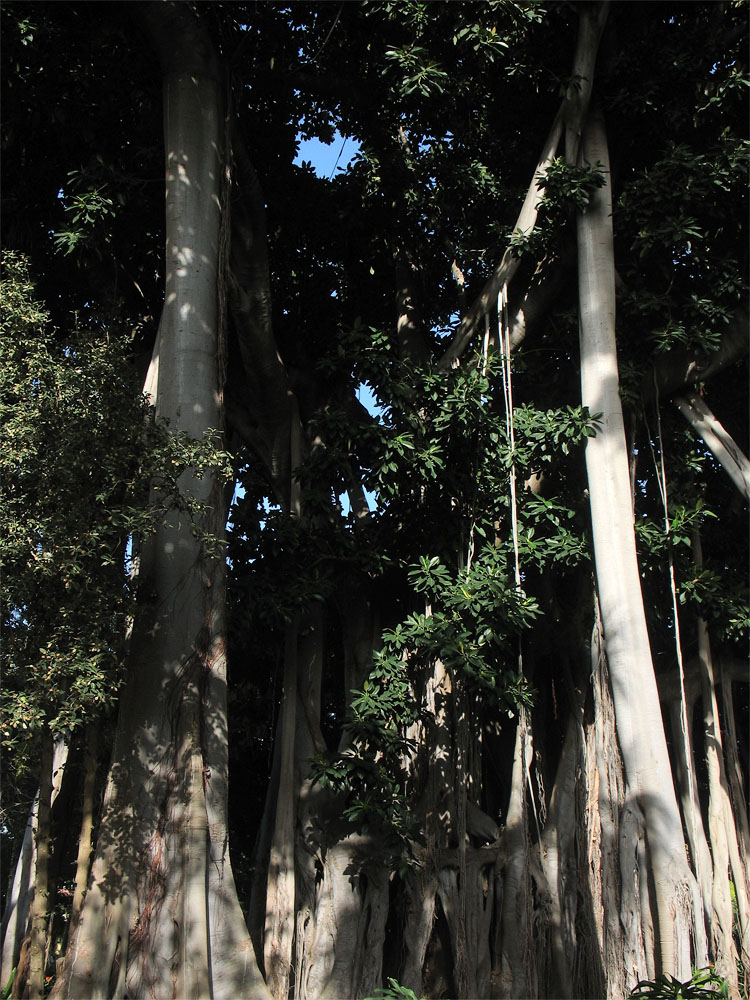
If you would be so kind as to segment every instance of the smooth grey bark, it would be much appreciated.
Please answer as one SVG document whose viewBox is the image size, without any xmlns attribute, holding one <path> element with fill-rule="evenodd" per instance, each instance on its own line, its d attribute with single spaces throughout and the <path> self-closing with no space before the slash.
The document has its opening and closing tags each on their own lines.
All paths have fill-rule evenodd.
<svg viewBox="0 0 750 1000">
<path fill-rule="evenodd" d="M 509 285 L 520 266 L 520 259 L 511 247 L 507 248 L 500 263 L 484 286 L 481 292 L 459 324 L 448 348 L 440 359 L 439 368 L 446 369 L 457 365 L 485 315 L 495 306 L 499 294 L 503 287 Z M 513 231 L 528 236 L 533 230 L 537 216 L 536 207 L 540 198 L 539 181 L 543 179 L 549 165 L 555 157 L 564 129 L 564 109 L 560 108 L 545 142 L 525 199 Z"/>
<path fill-rule="evenodd" d="M 320 726 L 324 625 L 322 609 L 314 606 L 307 612 L 299 646 L 294 767 L 297 797 L 296 848 L 296 919 L 294 945 L 295 967 L 295 997 L 299 1000 L 346 997 L 357 998 L 371 995 L 382 983 L 383 945 L 388 908 L 388 877 L 370 837 L 352 834 L 342 819 L 340 801 L 328 790 L 312 784 L 308 775 L 310 758 L 326 748 Z M 373 641 L 371 616 L 356 586 L 340 600 L 347 609 L 347 677 L 355 688 L 361 681 L 362 671 L 367 669 Z"/>
<path fill-rule="evenodd" d="M 686 833 L 694 868 L 701 890 L 707 923 L 710 927 L 712 915 L 712 894 L 713 862 L 705 830 L 695 772 L 693 745 L 694 736 L 692 722 L 695 699 L 685 692 L 686 711 L 683 717 L 681 694 L 678 689 L 676 697 L 669 702 L 669 709 L 675 757 L 675 776 Z M 687 719 L 688 733 L 682 737 L 683 718 Z"/>
<path fill-rule="evenodd" d="M 180 483 L 183 494 L 205 506 L 198 526 L 186 510 L 175 511 L 142 549 L 139 589 L 151 597 L 136 619 L 102 819 L 88 892 L 53 996 L 80 999 L 108 996 L 268 997 L 236 897 L 226 839 L 226 664 L 223 629 L 224 559 L 209 554 L 200 532 L 207 532 L 221 545 L 225 515 L 221 484 L 212 471 L 200 478 L 188 469 Z M 158 338 L 158 353 L 149 370 L 149 390 L 158 417 L 169 420 L 170 429 L 198 438 L 222 427 L 218 285 L 223 129 L 221 90 L 213 51 L 188 8 L 154 3 L 137 11 L 160 56 L 163 70 L 166 177 L 166 292 Z"/>
<path fill-rule="evenodd" d="M 231 412 L 234 426 L 262 459 L 268 470 L 279 502 L 284 509 L 289 509 L 294 461 L 290 451 L 290 441 L 296 414 L 288 374 L 275 342 L 271 320 L 271 299 L 264 198 L 259 179 L 240 135 L 235 132 L 232 137 L 233 172 L 231 206 L 231 235 L 228 280 L 228 300 L 242 360 L 242 378 L 231 394 Z"/>
<path fill-rule="evenodd" d="M 35 833 L 38 812 L 39 796 L 38 791 L 30 809 L 19 854 L 13 874 L 7 898 L 3 921 L 3 933 L 2 964 L 0 974 L 0 982 L 5 986 L 18 963 L 24 938 L 27 932 L 28 918 L 33 892 L 35 864 Z"/>
<path fill-rule="evenodd" d="M 419 269 L 409 257 L 405 250 L 398 250 L 395 256 L 396 288 L 396 329 L 400 358 L 419 364 L 425 364 L 429 358 L 429 352 L 425 340 L 420 305 L 420 298 L 417 288 Z"/>
<path fill-rule="evenodd" d="M 687 658 L 684 662 L 684 687 L 687 699 L 694 701 L 701 693 L 701 676 L 702 668 L 699 660 L 696 656 Z M 720 667 L 722 688 L 727 684 L 734 682 L 747 682 L 747 663 L 739 658 L 728 658 L 722 657 L 718 662 Z M 661 673 L 656 677 L 662 702 L 668 703 L 680 698 L 680 688 L 679 675 L 671 672 Z"/>
<path fill-rule="evenodd" d="M 572 997 L 575 950 L 575 888 L 577 884 L 575 865 L 575 840 L 577 821 L 575 805 L 575 785 L 582 711 L 574 705 L 569 717 L 541 843 L 543 865 L 550 892 L 550 928 L 553 975 L 552 981 L 557 997 L 566 998 Z"/>
<path fill-rule="evenodd" d="M 420 864 L 417 876 L 404 887 L 405 923 L 403 941 L 404 954 L 401 962 L 400 981 L 421 996 L 425 961 L 437 912 L 439 868 L 440 853 L 445 844 L 446 827 L 455 813 L 449 725 L 449 703 L 452 696 L 451 678 L 442 661 L 437 659 L 431 665 L 422 686 L 421 701 L 424 708 L 422 718 L 408 728 L 407 737 L 420 749 L 406 762 L 410 794 L 414 797 L 416 813 L 424 817 L 423 834 L 426 843 L 415 850 Z"/>
<path fill-rule="evenodd" d="M 34 892 L 30 916 L 30 939 L 28 993 L 31 1000 L 43 1000 L 46 991 L 44 984 L 47 917 L 49 908 L 49 872 L 51 837 L 51 805 L 53 781 L 53 760 L 54 750 L 52 734 L 48 730 L 43 733 L 40 771 L 41 775 L 35 836 L 35 852 L 36 858 L 34 882 Z"/>
<path fill-rule="evenodd" d="M 601 3 L 582 6 L 579 10 L 579 29 L 571 76 L 576 83 L 562 101 L 545 142 L 513 231 L 517 235 L 529 236 L 536 225 L 538 204 L 541 199 L 539 185 L 555 155 L 564 136 L 566 156 L 575 162 L 579 142 L 591 93 L 599 43 L 607 19 L 609 4 L 606 0 Z M 457 364 L 484 317 L 496 304 L 498 296 L 503 287 L 510 284 L 520 265 L 520 259 L 510 245 L 481 292 L 459 324 L 448 347 L 439 363 L 441 369 L 451 368 Z"/>
<path fill-rule="evenodd" d="M 94 794 L 99 761 L 98 756 L 100 721 L 96 719 L 88 723 L 84 759 L 84 777 L 82 795 L 82 815 L 76 866 L 75 888 L 71 908 L 70 920 L 73 925 L 78 921 L 86 889 L 92 849 L 92 839 L 95 807 Z"/>
<path fill-rule="evenodd" d="M 586 770 L 590 798 L 582 808 L 595 813 L 586 824 L 590 831 L 587 870 L 594 885 L 595 911 L 600 937 L 600 953 L 608 1000 L 624 996 L 637 980 L 654 969 L 647 964 L 642 923 L 642 884 L 637 875 L 637 853 L 642 837 L 641 814 L 631 806 L 619 747 L 599 605 L 595 599 L 595 614 L 591 642 L 591 682 L 594 707 L 593 734 L 586 736 L 588 766 Z"/>
<path fill-rule="evenodd" d="M 496 961 L 497 975 L 495 989 L 500 997 L 524 997 L 537 995 L 538 986 L 532 954 L 532 912 L 530 862 L 530 846 L 526 797 L 528 731 L 525 716 L 519 716 L 516 732 L 512 774 L 512 788 L 503 840 L 504 852 L 498 860 L 498 874 L 502 879 L 502 909 L 500 917 L 500 937 Z"/>
<path fill-rule="evenodd" d="M 643 813 L 654 886 L 661 970 L 684 978 L 690 975 L 690 917 L 693 910 L 693 880 L 685 854 L 681 817 L 674 790 L 646 624 L 635 545 L 627 452 L 620 398 L 615 335 L 615 283 L 609 162 L 603 118 L 598 112 L 590 113 L 581 150 L 584 161 L 603 164 L 605 184 L 593 194 L 586 212 L 578 217 L 581 378 L 582 403 L 601 420 L 596 436 L 587 442 L 586 455 L 596 576 L 620 745 L 629 785 Z"/>
<path fill-rule="evenodd" d="M 713 414 L 700 394 L 692 393 L 684 397 L 680 396 L 674 399 L 675 405 L 694 431 L 705 443 L 740 492 L 746 499 L 750 500 L 750 462 L 731 436 Z"/>
<path fill-rule="evenodd" d="M 750 825 L 748 821 L 748 800 L 743 779 L 743 770 L 740 762 L 734 708 L 733 679 L 747 683 L 746 665 L 738 665 L 720 659 L 719 670 L 727 738 L 725 749 L 726 757 L 726 768 L 737 838 L 741 856 L 744 860 L 745 878 L 750 891 Z M 741 672 L 735 672 L 738 666 Z"/>
<path fill-rule="evenodd" d="M 568 254 L 561 260 L 550 265 L 546 262 L 541 262 L 519 302 L 513 303 L 512 314 L 509 322 L 510 345 L 512 352 L 526 339 L 530 332 L 538 328 L 541 321 L 556 298 L 569 280 L 570 262 Z"/>
<path fill-rule="evenodd" d="M 422 995 L 423 970 L 428 946 L 434 922 L 437 887 L 437 874 L 432 867 L 424 866 L 406 890 L 403 939 L 404 953 L 399 980 L 405 987 L 414 991 L 418 996 Z"/>
<path fill-rule="evenodd" d="M 39 791 L 30 808 L 21 847 L 12 878 L 3 916 L 2 933 L 2 962 L 0 970 L 0 983 L 5 985 L 19 961 L 22 944 L 28 932 L 30 911 L 33 899 L 36 868 L 36 835 L 39 805 Z M 61 789 L 66 770 L 69 747 L 68 739 L 62 736 L 55 739 L 52 761 L 50 805 L 53 805 Z"/>
<path fill-rule="evenodd" d="M 750 855 L 745 846 L 748 842 L 746 834 L 747 824 L 747 799 L 743 799 L 733 779 L 734 768 L 739 764 L 733 715 L 727 726 L 726 771 L 728 775 L 729 803 L 725 803 L 725 812 L 731 874 L 734 883 L 737 905 L 739 933 L 739 959 L 744 970 L 745 983 L 750 976 Z M 724 685 L 725 717 L 729 718 L 729 712 L 733 712 L 731 685 Z"/>
<path fill-rule="evenodd" d="M 737 955 L 733 940 L 733 918 L 729 879 L 729 863 L 728 824 L 733 825 L 728 790 L 723 772 L 723 753 L 712 661 L 705 622 L 698 622 L 699 640 L 701 658 L 705 666 L 703 702 L 709 796 L 708 807 L 708 825 L 713 860 L 711 898 L 712 919 L 710 924 L 712 952 L 717 972 L 727 979 L 733 992 L 738 992 Z"/>
<path fill-rule="evenodd" d="M 717 681 L 707 624 L 702 617 L 697 621 L 698 641 L 698 657 L 702 670 L 705 754 L 708 780 L 708 822 L 713 861 L 711 899 L 713 918 L 710 927 L 713 956 L 718 972 L 728 980 L 733 993 L 739 993 L 738 965 L 743 966 L 745 978 L 750 970 L 750 866 L 747 858 L 741 856 L 735 818 L 726 771 L 723 737 L 718 706 Z M 696 529 L 693 536 L 693 549 L 696 565 L 700 567 L 703 562 L 700 534 Z M 739 948 L 735 944 L 735 925 L 730 884 L 730 872 L 734 888 L 734 901 L 736 905 Z"/>
<path fill-rule="evenodd" d="M 295 773 L 294 760 L 297 702 L 298 619 L 288 626 L 285 638 L 282 709 L 277 734 L 281 747 L 279 784 L 275 808 L 275 820 L 269 855 L 264 944 L 264 962 L 268 986 L 274 1000 L 283 1000 L 289 992 L 295 919 L 295 832 L 298 790 Z"/>
</svg>

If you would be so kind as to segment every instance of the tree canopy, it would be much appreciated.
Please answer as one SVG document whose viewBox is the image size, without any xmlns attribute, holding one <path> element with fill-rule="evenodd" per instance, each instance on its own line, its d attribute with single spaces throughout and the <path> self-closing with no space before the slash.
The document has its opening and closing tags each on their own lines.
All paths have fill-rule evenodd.
<svg viewBox="0 0 750 1000">
<path fill-rule="evenodd" d="M 641 981 L 713 964 L 733 996 L 745 991 L 750 963 L 747 632 L 748 496 L 747 7 L 742 3 L 393 2 L 307 3 L 9 3 L 3 17 L 3 308 L 2 335 L 5 809 L 3 986 L 30 938 L 32 996 L 54 975 L 54 996 L 367 997 L 388 984 L 423 997 L 623 996 Z M 356 154 L 325 177 L 297 155 L 303 139 L 350 144 Z"/>
</svg>

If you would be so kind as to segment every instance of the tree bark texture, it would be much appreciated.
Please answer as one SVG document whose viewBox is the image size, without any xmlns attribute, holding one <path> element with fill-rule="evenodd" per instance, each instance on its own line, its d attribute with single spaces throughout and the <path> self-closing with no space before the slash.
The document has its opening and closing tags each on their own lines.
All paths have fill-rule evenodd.
<svg viewBox="0 0 750 1000">
<path fill-rule="evenodd" d="M 711 895 L 711 944 L 717 971 L 729 981 L 732 991 L 739 993 L 738 967 L 744 968 L 745 982 L 750 971 L 750 884 L 748 859 L 741 854 L 737 833 L 737 826 L 727 778 L 724 745 L 717 695 L 717 682 L 707 623 L 702 617 L 697 621 L 698 641 L 698 655 L 702 671 L 702 691 L 705 751 L 708 780 L 708 827 L 713 861 Z M 696 564 L 700 567 L 703 561 L 700 534 L 696 531 L 693 538 L 693 548 Z M 739 948 L 735 942 L 735 925 L 730 878 L 733 886 L 736 906 Z"/>
<path fill-rule="evenodd" d="M 29 931 L 29 920 L 34 897 L 37 865 L 37 836 L 41 786 L 47 779 L 43 776 L 43 781 L 31 807 L 19 854 L 13 874 L 3 916 L 2 935 L 2 964 L 0 974 L 0 983 L 6 985 L 14 968 L 19 965 L 22 945 Z M 51 809 L 61 789 L 68 761 L 69 743 L 65 737 L 58 737 L 54 742 L 51 766 L 51 791 L 49 803 Z"/>
<path fill-rule="evenodd" d="M 620 399 L 615 334 L 615 282 L 612 227 L 612 207 L 606 136 L 602 114 L 593 111 L 588 118 L 581 154 L 585 162 L 603 164 L 606 184 L 595 192 L 585 213 L 578 216 L 581 377 L 582 403 L 601 421 L 597 434 L 587 443 L 586 458 L 597 585 L 619 737 L 628 784 L 646 821 L 650 867 L 655 889 L 655 905 L 661 970 L 684 977 L 690 976 L 689 925 L 692 908 L 692 877 L 685 854 L 681 818 L 674 789 L 647 631 L 635 545 L 627 450 Z"/>
<path fill-rule="evenodd" d="M 693 430 L 705 443 L 745 499 L 750 499 L 750 462 L 709 408 L 701 396 L 695 392 L 687 396 L 676 397 L 674 401 L 676 406 Z"/>
<path fill-rule="evenodd" d="M 710 791 L 708 839 L 683 777 L 693 762 L 677 759 L 675 791 L 646 627 L 633 532 L 633 500 L 616 364 L 614 268 L 608 157 L 603 120 L 588 108 L 607 5 L 582 5 L 573 74 L 577 84 L 561 104 L 538 162 L 515 228 L 527 236 L 536 224 L 540 180 L 564 141 L 567 160 L 603 164 L 606 182 L 577 221 L 582 401 L 602 423 L 586 454 L 598 599 L 590 648 L 564 651 L 580 665 L 566 723 L 551 736 L 534 710 L 509 721 L 479 719 L 458 676 L 436 658 L 414 686 L 421 718 L 407 734 L 418 747 L 403 762 L 425 843 L 414 847 L 420 866 L 410 878 L 386 870 L 370 837 L 353 833 L 342 820 L 340 801 L 308 779 L 310 757 L 326 748 L 320 724 L 326 613 L 341 617 L 345 698 L 366 679 L 381 630 L 368 587 L 345 579 L 328 605 L 302 608 L 287 630 L 282 699 L 270 782 L 259 834 L 248 931 L 237 897 L 229 856 L 224 562 L 206 552 L 200 530 L 222 539 L 226 510 L 216 477 L 185 474 L 183 489 L 211 508 L 197 535 L 181 510 L 143 547 L 141 576 L 145 602 L 135 623 L 128 674 L 91 875 L 54 997 L 186 997 L 336 1000 L 371 996 L 390 973 L 418 994 L 462 997 L 625 996 L 638 979 L 663 971 L 689 976 L 691 931 L 696 965 L 705 957 L 704 922 L 720 914 L 710 946 L 725 968 L 732 956 L 727 874 L 747 877 L 747 832 L 726 838 L 742 789 L 735 741 L 722 748 L 715 678 L 705 635 L 701 661 Z M 195 438 L 224 425 L 221 260 L 226 264 L 227 296 L 241 365 L 230 393 L 234 426 L 266 467 L 277 500 L 292 519 L 304 513 L 300 485 L 293 475 L 310 443 L 272 327 L 263 193 L 239 135 L 230 156 L 216 56 L 186 7 L 156 4 L 142 9 L 144 23 L 160 54 L 164 76 L 167 234 L 165 304 L 145 387 L 159 416 Z M 415 364 L 427 360 L 415 281 L 419 263 L 398 259 L 396 328 L 402 356 Z M 511 247 L 462 321 L 440 367 L 457 363 L 502 288 L 519 270 Z M 528 289 L 513 298 L 511 347 L 525 339 L 566 276 L 539 267 Z M 485 812 L 487 734 L 505 737 L 508 810 L 502 829 Z M 559 753 L 548 800 L 541 787 L 539 753 Z M 222 205 L 231 215 L 232 244 L 222 252 Z M 688 866 L 682 829 L 684 817 L 701 889 Z M 737 894 L 745 950 L 748 931 L 747 894 Z M 367 517 L 367 501 L 355 482 L 357 516 Z M 229 170 L 230 198 L 222 202 L 222 173 Z M 731 715 L 731 684 L 723 683 L 726 716 Z M 81 834 L 82 870 L 88 834 Z"/>
<path fill-rule="evenodd" d="M 570 95 L 564 98 L 545 142 L 513 231 L 523 236 L 529 236 L 536 225 L 538 204 L 541 199 L 539 184 L 556 154 L 561 141 L 564 136 L 566 156 L 575 161 L 592 89 L 599 42 L 607 19 L 609 4 L 607 0 L 580 8 L 578 35 L 571 76 L 577 83 Z M 520 265 L 520 259 L 509 246 L 500 263 L 460 323 L 448 348 L 440 361 L 440 368 L 451 367 L 458 363 L 463 352 L 477 329 L 480 322 L 494 305 L 502 288 L 510 284 Z"/>
<path fill-rule="evenodd" d="M 45 953 L 47 918 L 49 907 L 49 872 L 51 825 L 50 821 L 52 789 L 53 751 L 53 739 L 51 733 L 45 731 L 43 738 L 41 761 L 41 777 L 35 839 L 35 850 L 36 858 L 33 900 L 30 917 L 30 945 L 28 995 L 33 1000 L 42 1000 L 45 994 Z"/>
<path fill-rule="evenodd" d="M 100 725 L 99 720 L 94 720 L 87 726 L 84 762 L 84 775 L 82 797 L 82 815 L 76 866 L 75 888 L 71 907 L 70 924 L 77 923 L 82 906 L 87 883 L 91 857 L 95 807 L 94 796 L 99 761 L 98 756 Z"/>
<path fill-rule="evenodd" d="M 221 485 L 211 473 L 200 478 L 188 469 L 180 484 L 183 494 L 204 504 L 208 512 L 195 527 L 187 510 L 176 510 L 143 547 L 139 589 L 149 598 L 136 619 L 104 809 L 88 891 L 54 995 L 82 999 L 97 996 L 268 997 L 236 896 L 228 853 L 226 815 L 226 656 L 224 634 L 224 560 L 210 555 L 200 534 L 205 531 L 221 545 L 226 514 Z M 149 390 L 158 417 L 169 421 L 170 429 L 197 438 L 222 428 L 218 292 L 221 177 L 224 135 L 221 92 L 214 53 L 188 9 L 151 4 L 140 11 L 144 25 L 159 52 L 164 76 L 164 122 L 166 173 L 166 288 L 156 356 L 149 370 Z"/>
</svg>

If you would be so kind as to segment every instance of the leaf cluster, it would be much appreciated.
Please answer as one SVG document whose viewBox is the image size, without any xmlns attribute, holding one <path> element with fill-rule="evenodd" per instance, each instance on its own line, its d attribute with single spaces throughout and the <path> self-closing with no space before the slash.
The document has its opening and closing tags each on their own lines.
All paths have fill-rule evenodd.
<svg viewBox="0 0 750 1000">
<path fill-rule="evenodd" d="M 63 207 L 66 215 L 67 227 L 55 233 L 53 239 L 56 250 L 68 255 L 85 245 L 99 252 L 99 244 L 110 244 L 112 236 L 109 224 L 115 213 L 114 200 L 108 196 L 106 186 L 90 186 L 63 198 Z M 68 177 L 73 183 L 80 178 L 81 171 L 70 171 Z"/>
<path fill-rule="evenodd" d="M 419 1000 L 416 993 L 412 990 L 399 984 L 394 978 L 389 977 L 387 987 L 377 989 L 374 996 L 366 999 L 368 1000 Z"/>
<path fill-rule="evenodd" d="M 630 261 L 625 272 L 629 292 L 624 298 L 625 313 L 647 330 L 651 348 L 662 353 L 676 346 L 715 351 L 732 313 L 748 294 L 742 263 L 745 247 L 734 240 L 735 220 L 745 198 L 747 143 L 727 133 L 717 138 L 710 149 L 697 149 L 684 142 L 671 142 L 658 158 L 629 181 L 617 202 L 620 239 L 629 241 Z"/>
<path fill-rule="evenodd" d="M 543 194 L 537 205 L 537 222 L 530 232 L 516 230 L 510 234 L 510 244 L 519 259 L 528 254 L 537 259 L 559 250 L 566 223 L 577 212 L 585 212 L 595 191 L 606 183 L 601 164 L 578 166 L 570 164 L 562 157 L 557 157 L 549 165 L 544 175 L 537 180 L 537 187 Z"/>
<path fill-rule="evenodd" d="M 199 534 L 206 504 L 186 489 L 186 479 L 227 468 L 227 458 L 210 435 L 199 443 L 169 432 L 168 428 L 154 421 L 147 401 L 137 389 L 125 342 L 95 330 L 76 330 L 66 336 L 52 327 L 46 310 L 35 298 L 26 259 L 9 251 L 3 256 L 0 333 L 0 410 L 5 442 L 0 458 L 3 493 L 0 501 L 4 684 L 2 730 L 4 747 L 13 749 L 16 767 L 22 766 L 31 743 L 44 724 L 55 733 L 69 732 L 114 705 L 121 679 L 127 624 L 135 609 L 135 582 L 130 573 L 133 548 L 162 524 L 169 511 L 184 510 Z M 211 548 L 212 536 L 205 536 L 206 548 Z"/>
<path fill-rule="evenodd" d="M 670 974 L 662 974 L 654 980 L 641 980 L 628 995 L 635 1000 L 683 1000 L 712 1000 L 717 997 L 729 998 L 729 983 L 711 967 L 694 971 L 689 981 L 682 982 Z"/>
<path fill-rule="evenodd" d="M 405 764 L 416 748 L 406 733 L 421 717 L 419 690 L 434 661 L 441 660 L 457 684 L 462 684 L 476 699 L 487 701 L 512 717 L 521 704 L 531 705 L 532 693 L 525 678 L 518 673 L 511 640 L 523 629 L 529 628 L 540 612 L 535 600 L 513 587 L 502 551 L 486 546 L 469 570 L 453 573 L 436 557 L 423 557 L 407 574 L 413 590 L 425 596 L 430 612 L 414 612 L 382 635 L 383 646 L 373 654 L 373 666 L 361 689 L 352 692 L 349 713 L 344 727 L 351 745 L 341 754 L 319 756 L 313 764 L 312 777 L 344 798 L 343 814 L 355 827 L 376 833 L 399 864 L 411 864 L 413 845 L 422 841 L 418 818 L 411 813 Z"/>
<path fill-rule="evenodd" d="M 489 694 L 512 715 L 520 702 L 528 703 L 528 692 L 509 664 L 513 662 L 512 639 L 532 624 L 540 613 L 536 601 L 514 585 L 505 554 L 492 545 L 483 545 L 470 568 L 453 573 L 436 557 L 424 557 L 409 571 L 409 581 L 415 592 L 424 594 L 430 606 L 430 614 L 414 614 L 385 637 L 391 647 L 426 666 L 437 659 L 442 660 L 454 676 L 461 677 L 474 695 Z"/>
</svg>

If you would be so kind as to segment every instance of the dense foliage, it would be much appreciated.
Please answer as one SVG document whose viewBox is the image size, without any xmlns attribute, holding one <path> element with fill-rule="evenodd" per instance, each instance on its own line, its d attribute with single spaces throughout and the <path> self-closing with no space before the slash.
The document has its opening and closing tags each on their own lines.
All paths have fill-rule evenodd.
<svg viewBox="0 0 750 1000">
<path fill-rule="evenodd" d="M 680 806 L 695 798 L 701 826 L 709 827 L 709 702 L 698 655 L 705 627 L 717 666 L 727 799 L 737 815 L 748 779 L 748 501 L 674 403 L 694 392 L 741 455 L 747 453 L 747 25 L 743 3 L 612 3 L 599 45 L 592 101 L 606 121 L 611 166 L 570 158 L 567 135 L 532 188 L 536 225 L 519 230 L 517 215 L 556 113 L 569 124 L 590 83 L 571 70 L 577 37 L 595 4 L 362 0 L 343 4 L 181 3 L 219 69 L 224 135 L 216 347 L 222 424 L 196 443 L 155 421 L 142 391 L 164 298 L 161 86 L 140 4 L 3 4 L 4 268 L 0 357 L 3 607 L 5 801 L 2 834 L 17 847 L 36 787 L 42 739 L 64 734 L 76 754 L 86 722 L 105 718 L 113 741 L 133 622 L 149 615 L 149 594 L 137 584 L 137 552 L 179 510 L 210 557 L 224 552 L 221 534 L 194 528 L 209 508 L 226 515 L 229 835 L 238 893 L 262 970 L 268 875 L 286 804 L 293 823 L 296 972 L 320 945 L 309 928 L 341 913 L 323 892 L 343 850 L 357 873 L 357 906 L 382 922 L 378 982 L 388 996 L 464 996 L 485 941 L 498 997 L 522 965 L 540 996 L 562 989 L 561 953 L 576 988 L 591 996 L 635 984 L 622 949 L 613 972 L 605 952 L 605 785 L 619 824 L 630 816 L 616 737 L 596 684 L 597 614 L 585 445 L 602 430 L 600 407 L 581 405 L 576 227 L 602 189 L 612 190 L 617 303 L 617 354 L 643 600 Z M 528 951 L 508 960 L 508 896 L 524 884 L 535 917 L 517 931 Z M 307 138 L 350 151 L 328 177 L 297 155 Z M 740 905 L 734 901 L 735 984 L 744 983 L 750 959 Z M 185 474 L 217 475 L 217 490 L 199 505 L 184 494 Z M 506 252 L 514 278 L 478 312 L 476 306 Z M 432 908 L 422 947 L 410 937 L 420 892 Z M 73 845 L 67 841 L 56 857 L 60 887 L 73 878 Z M 552 839 L 562 861 L 558 887 L 546 884 Z M 644 965 L 639 996 L 670 985 Z M 483 931 L 457 917 L 451 905 L 489 915 Z M 469 331 L 459 362 L 445 360 L 458 331 Z M 696 817 L 684 812 L 685 833 L 694 854 Z M 595 753 L 604 732 L 616 761 Z M 524 835 L 507 830 L 517 805 Z M 501 894 L 516 857 L 525 866 Z M 363 930 L 351 954 L 368 951 Z M 681 730 L 670 713 L 684 702 Z"/>
<path fill-rule="evenodd" d="M 187 468 L 213 468 L 227 459 L 213 440 L 193 441 L 155 422 L 147 398 L 140 393 L 128 340 L 90 327 L 56 331 L 44 306 L 36 299 L 27 259 L 11 250 L 4 253 L 0 300 L 0 412 L 4 444 L 0 458 L 3 493 L 0 513 L 3 529 L 0 557 L 2 572 L 3 671 L 2 744 L 8 760 L 5 807 L 14 815 L 8 834 L 26 818 L 14 811 L 29 804 L 16 799 L 16 780 L 26 784 L 42 733 L 78 738 L 86 722 L 110 715 L 121 687 L 129 634 L 136 605 L 138 548 L 170 510 L 180 509 L 196 520 L 202 507 L 183 495 L 178 481 Z"/>
</svg>

